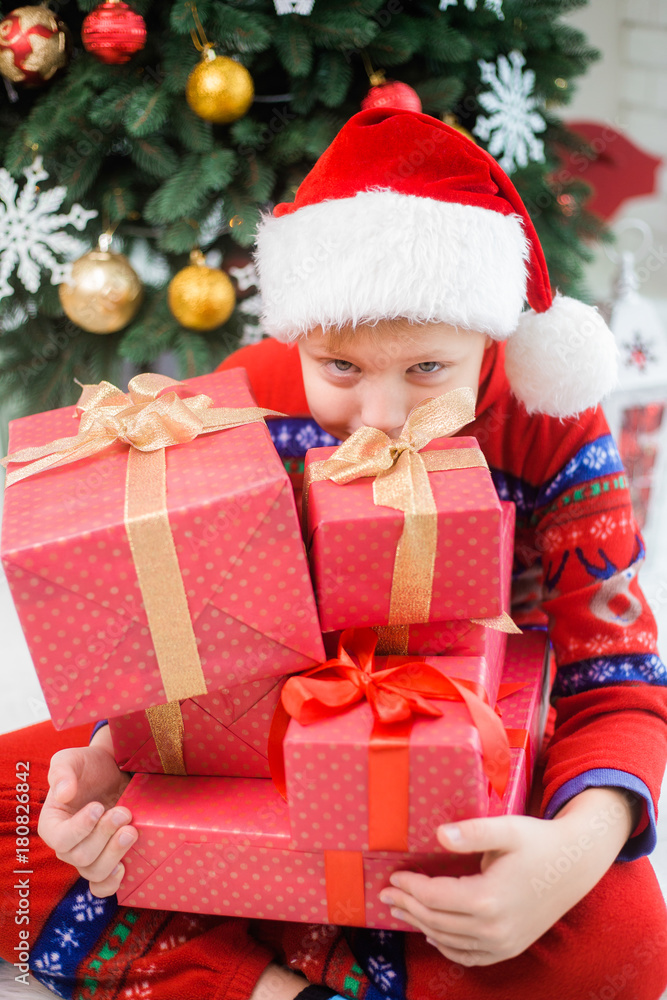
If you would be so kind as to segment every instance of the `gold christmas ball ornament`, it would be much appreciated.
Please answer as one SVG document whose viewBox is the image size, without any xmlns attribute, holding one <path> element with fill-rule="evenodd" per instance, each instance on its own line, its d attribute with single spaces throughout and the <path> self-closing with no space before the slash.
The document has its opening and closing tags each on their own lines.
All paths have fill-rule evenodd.
<svg viewBox="0 0 667 1000">
<path fill-rule="evenodd" d="M 202 331 L 212 330 L 226 322 L 235 310 L 236 298 L 233 283 L 226 273 L 220 270 L 206 266 L 203 255 L 198 251 L 193 251 L 190 259 L 194 262 L 177 273 L 169 284 L 167 297 L 170 310 L 181 325 L 190 329 Z"/>
<path fill-rule="evenodd" d="M 205 47 L 201 62 L 191 71 L 186 84 L 186 98 L 189 105 L 196 114 L 203 119 L 218 124 L 227 124 L 243 117 L 251 106 L 254 96 L 254 84 L 251 74 L 242 64 L 231 58 L 224 56 L 216 56 L 211 47 Z"/>
<path fill-rule="evenodd" d="M 135 317 L 143 298 L 143 287 L 139 278 L 124 255 L 99 247 L 79 258 L 73 265 L 70 280 L 59 285 L 59 297 L 66 315 L 81 328 L 95 334 L 109 334 L 121 330 Z"/>
<path fill-rule="evenodd" d="M 71 35 L 65 23 L 45 6 L 25 6 L 14 9 L 0 21 L 0 74 L 10 81 L 29 87 L 38 87 L 53 77 L 56 72 L 67 64 L 71 50 Z"/>
<path fill-rule="evenodd" d="M 476 140 L 472 134 L 464 127 L 460 123 L 457 117 L 452 112 L 446 112 L 442 117 L 443 122 L 462 134 L 476 144 L 477 144 Z"/>
</svg>

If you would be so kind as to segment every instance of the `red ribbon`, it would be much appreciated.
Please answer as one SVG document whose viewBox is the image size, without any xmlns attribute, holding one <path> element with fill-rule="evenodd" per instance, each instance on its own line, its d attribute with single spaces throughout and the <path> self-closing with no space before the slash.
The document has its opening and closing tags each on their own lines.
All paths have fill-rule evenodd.
<svg viewBox="0 0 667 1000">
<path fill-rule="evenodd" d="M 525 754 L 526 793 L 528 797 L 531 791 L 532 777 L 532 765 L 530 739 L 528 730 L 507 728 L 506 731 L 508 738 L 510 748 L 523 749 Z"/>
<path fill-rule="evenodd" d="M 525 764 L 527 794 L 529 796 L 532 782 L 532 764 L 530 740 L 530 735 L 527 729 L 511 728 L 505 727 L 510 749 L 523 749 L 525 754 L 524 760 Z M 499 685 L 498 702 L 526 687 L 528 682 L 503 682 Z M 497 704 L 496 710 L 502 718 L 501 710 Z"/>
<path fill-rule="evenodd" d="M 426 699 L 458 701 L 465 704 L 480 735 L 483 768 L 497 794 L 502 798 L 509 778 L 509 749 L 507 735 L 499 717 L 490 707 L 483 691 L 478 684 L 459 678 L 447 677 L 420 657 L 373 657 L 378 635 L 371 629 L 348 629 L 341 633 L 338 645 L 338 656 L 300 675 L 290 677 L 283 687 L 281 701 L 274 717 L 269 742 L 269 761 L 274 784 L 286 798 L 282 742 L 291 716 L 304 726 L 347 710 L 361 699 L 367 699 L 373 711 L 375 722 L 369 746 L 369 849 L 374 850 L 407 850 L 409 766 L 409 736 L 414 715 L 441 716 L 443 711 Z M 393 665 L 378 670 L 383 662 Z"/>
</svg>

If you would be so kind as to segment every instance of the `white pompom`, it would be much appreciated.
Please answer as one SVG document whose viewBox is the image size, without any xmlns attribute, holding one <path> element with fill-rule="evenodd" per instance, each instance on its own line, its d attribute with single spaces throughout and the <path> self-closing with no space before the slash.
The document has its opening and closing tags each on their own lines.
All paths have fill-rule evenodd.
<svg viewBox="0 0 667 1000">
<path fill-rule="evenodd" d="M 506 344 L 505 369 L 511 387 L 516 397 L 523 402 L 529 413 L 542 413 L 560 418 L 572 417 L 597 404 L 614 388 L 618 379 L 618 349 L 613 335 L 596 308 L 571 298 L 557 295 L 550 309 L 542 313 L 531 311 L 522 314 L 516 330 Z"/>
</svg>

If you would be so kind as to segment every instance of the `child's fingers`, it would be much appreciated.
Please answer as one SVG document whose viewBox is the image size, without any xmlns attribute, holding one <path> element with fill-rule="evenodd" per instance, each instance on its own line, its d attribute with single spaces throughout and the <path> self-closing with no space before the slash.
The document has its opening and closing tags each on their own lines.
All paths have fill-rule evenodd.
<svg viewBox="0 0 667 1000">
<path fill-rule="evenodd" d="M 38 833 L 44 842 L 55 851 L 58 857 L 68 852 L 92 833 L 100 818 L 104 813 L 104 808 L 100 802 L 90 802 L 72 816 L 57 803 L 53 799 L 50 792 L 40 813 L 38 825 Z"/>
<path fill-rule="evenodd" d="M 93 896 L 100 897 L 106 897 L 114 894 L 118 890 L 124 874 L 124 865 L 120 861 L 114 871 L 104 880 L 97 882 L 89 882 L 90 891 Z"/>
<path fill-rule="evenodd" d="M 420 929 L 426 928 L 434 931 L 453 934 L 470 939 L 470 931 L 473 926 L 473 918 L 469 915 L 446 911 L 442 907 L 431 908 L 420 901 L 412 895 L 394 888 L 390 890 L 384 890 L 380 895 L 381 902 L 399 909 L 401 919 L 405 919 L 404 914 L 412 918 L 411 922 Z"/>
<path fill-rule="evenodd" d="M 73 799 L 76 795 L 78 783 L 78 776 L 71 762 L 73 758 L 70 750 L 59 751 L 52 757 L 48 775 L 48 782 L 51 793 L 58 802 L 65 804 Z"/>
<path fill-rule="evenodd" d="M 58 857 L 62 860 L 77 867 L 82 873 L 96 862 L 106 849 L 112 840 L 119 840 L 115 835 L 132 820 L 128 809 L 120 808 L 115 808 L 106 812 L 88 835 L 74 844 L 69 850 L 62 852 L 57 852 Z"/>
<path fill-rule="evenodd" d="M 492 851 L 508 851 L 517 850 L 521 843 L 521 833 L 514 816 L 500 816 L 465 820 L 455 824 L 444 825 L 437 828 L 436 834 L 441 844 L 450 851 L 461 853 L 474 853 Z"/>
<path fill-rule="evenodd" d="M 391 915 L 420 931 L 428 938 L 435 942 L 438 947 L 445 947 L 470 953 L 479 950 L 479 941 L 474 937 L 442 931 L 433 926 L 433 922 L 424 920 L 405 910 L 398 908 L 391 908 Z"/>
<path fill-rule="evenodd" d="M 454 964 L 466 967 L 486 966 L 501 961 L 498 957 L 489 952 L 480 950 L 459 950 L 426 938 L 430 944 L 438 949 L 442 955 Z"/>
<path fill-rule="evenodd" d="M 114 871 L 119 863 L 138 838 L 137 832 L 131 827 L 122 827 L 111 839 L 97 858 L 87 865 L 76 865 L 81 876 L 91 882 L 100 883 L 108 879 Z"/>
<path fill-rule="evenodd" d="M 46 832 L 51 832 L 50 843 L 59 859 L 76 866 L 90 864 L 102 851 L 116 830 L 131 820 L 131 815 L 127 809 L 113 809 L 106 812 L 100 803 L 90 803 L 72 817 L 63 819 L 56 811 L 50 828 L 48 817 L 46 822 Z"/>
</svg>

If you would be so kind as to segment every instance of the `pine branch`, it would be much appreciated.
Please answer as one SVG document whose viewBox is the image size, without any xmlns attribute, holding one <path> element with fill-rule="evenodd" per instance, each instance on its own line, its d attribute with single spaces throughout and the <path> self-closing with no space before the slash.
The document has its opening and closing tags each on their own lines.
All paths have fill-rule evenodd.
<svg viewBox="0 0 667 1000">
<path fill-rule="evenodd" d="M 128 135 L 140 137 L 149 136 L 158 131 L 170 115 L 172 104 L 172 97 L 164 88 L 153 85 L 145 85 L 132 92 L 124 108 L 123 123 Z"/>
</svg>

